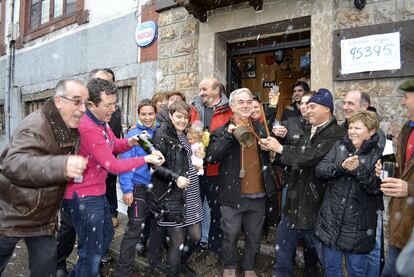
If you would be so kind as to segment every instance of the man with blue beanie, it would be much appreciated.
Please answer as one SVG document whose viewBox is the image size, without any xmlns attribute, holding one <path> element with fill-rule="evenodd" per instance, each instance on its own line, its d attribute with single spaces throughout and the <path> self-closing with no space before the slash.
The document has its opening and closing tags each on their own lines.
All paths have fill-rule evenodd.
<svg viewBox="0 0 414 277">
<path fill-rule="evenodd" d="M 151 179 L 151 175 L 149 166 L 142 166 L 132 171 L 120 175 L 120 184 L 123 194 L 123 200 L 128 206 L 128 216 L 129 220 L 120 247 L 120 253 L 117 276 L 131 276 L 131 269 L 135 256 L 135 246 L 140 241 L 141 233 L 145 225 L 147 214 L 147 208 L 146 193 Z M 138 106 L 138 121 L 135 127 L 129 130 L 125 137 L 128 138 L 147 132 L 151 139 L 155 131 L 160 126 L 156 120 L 156 106 L 148 99 L 143 99 Z M 149 155 L 142 147 L 136 146 L 127 152 L 121 154 L 121 159 L 144 156 Z"/>
<path fill-rule="evenodd" d="M 293 256 L 296 250 L 297 243 L 300 238 L 304 238 L 307 247 L 315 247 L 320 262 L 323 266 L 324 260 L 322 254 L 321 243 L 317 241 L 314 232 L 318 215 L 327 186 L 327 181 L 318 179 L 315 172 L 317 166 L 337 140 L 343 139 L 344 134 L 343 129 L 338 125 L 333 113 L 334 107 L 333 98 L 329 90 L 320 88 L 308 101 L 307 115 L 311 128 L 306 129 L 304 133 L 300 138 L 298 145 L 281 145 L 275 138 L 271 137 L 261 141 L 262 148 L 273 151 L 279 154 L 281 163 L 292 168 L 288 184 L 286 201 L 280 223 L 277 228 L 275 247 L 275 256 L 274 275 L 280 277 L 293 276 Z"/>
</svg>

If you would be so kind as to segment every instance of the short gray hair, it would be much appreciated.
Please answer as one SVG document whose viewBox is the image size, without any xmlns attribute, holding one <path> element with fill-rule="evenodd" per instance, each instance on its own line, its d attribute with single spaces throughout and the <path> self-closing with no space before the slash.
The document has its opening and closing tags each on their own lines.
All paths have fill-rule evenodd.
<svg viewBox="0 0 414 277">
<path fill-rule="evenodd" d="M 234 97 L 239 94 L 244 93 L 250 94 L 249 95 L 253 100 L 253 96 L 251 92 L 248 88 L 240 88 L 235 90 L 230 94 L 229 99 L 229 103 L 232 104 L 234 100 Z"/>
<path fill-rule="evenodd" d="M 73 82 L 77 83 L 81 85 L 83 85 L 84 84 L 80 81 L 75 79 L 65 79 L 58 81 L 58 82 L 54 90 L 54 96 L 63 96 L 66 94 L 67 84 L 69 82 Z"/>
</svg>

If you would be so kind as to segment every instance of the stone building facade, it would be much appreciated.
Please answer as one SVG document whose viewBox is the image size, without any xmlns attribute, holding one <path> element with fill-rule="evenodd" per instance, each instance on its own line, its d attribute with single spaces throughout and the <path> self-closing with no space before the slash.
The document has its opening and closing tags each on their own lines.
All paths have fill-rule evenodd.
<svg viewBox="0 0 414 277">
<path fill-rule="evenodd" d="M 318 0 L 263 0 L 261 10 L 256 11 L 249 1 L 226 1 L 228 2 L 241 2 L 207 11 L 207 22 L 201 22 L 190 13 L 191 9 L 186 9 L 185 4 L 179 5 L 175 2 L 183 2 L 187 3 L 192 1 L 171 1 L 171 7 L 163 5 L 163 9 L 159 11 L 159 38 L 157 78 L 157 86 L 158 90 L 173 89 L 183 90 L 191 100 L 197 93 L 197 84 L 204 76 L 214 76 L 224 83 L 228 82 L 226 74 L 228 69 L 226 64 L 227 54 L 226 44 L 231 43 L 228 33 L 236 33 L 247 28 L 272 23 L 276 24 L 280 22 L 297 18 L 310 17 L 311 51 L 312 60 L 310 76 L 311 88 L 314 90 L 324 86 L 334 93 L 337 115 L 340 120 L 343 118 L 341 113 L 342 99 L 345 93 L 352 89 L 360 89 L 370 95 L 372 100 L 372 105 L 376 107 L 382 118 L 382 127 L 386 133 L 397 134 L 404 121 L 404 112 L 400 104 L 401 96 L 397 90 L 398 84 L 410 77 L 400 78 L 387 78 L 360 80 L 336 81 L 332 78 L 334 56 L 333 55 L 333 31 L 337 30 L 393 22 L 405 21 L 414 19 L 414 0 L 367 0 L 365 7 L 361 10 L 355 9 L 353 0 L 336 0 L 332 1 Z M 286 33 L 292 30 L 280 30 L 275 27 L 275 34 Z"/>
</svg>

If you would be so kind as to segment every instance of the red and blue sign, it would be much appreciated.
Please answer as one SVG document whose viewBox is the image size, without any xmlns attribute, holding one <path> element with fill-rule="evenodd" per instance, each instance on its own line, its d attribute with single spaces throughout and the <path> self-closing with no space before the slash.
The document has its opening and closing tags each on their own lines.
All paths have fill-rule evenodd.
<svg viewBox="0 0 414 277">
<path fill-rule="evenodd" d="M 135 36 L 136 42 L 139 47 L 147 47 L 151 45 L 157 38 L 158 33 L 158 29 L 156 23 L 152 21 L 147 21 L 138 25 L 136 29 Z"/>
</svg>

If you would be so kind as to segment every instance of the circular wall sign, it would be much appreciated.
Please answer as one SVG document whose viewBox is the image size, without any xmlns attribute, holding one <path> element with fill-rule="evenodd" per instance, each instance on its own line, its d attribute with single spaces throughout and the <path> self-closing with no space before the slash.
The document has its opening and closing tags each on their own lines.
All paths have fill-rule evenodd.
<svg viewBox="0 0 414 277">
<path fill-rule="evenodd" d="M 157 38 L 157 25 L 152 21 L 147 21 L 137 25 L 135 36 L 136 42 L 139 47 L 147 47 L 151 45 Z"/>
</svg>

